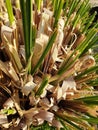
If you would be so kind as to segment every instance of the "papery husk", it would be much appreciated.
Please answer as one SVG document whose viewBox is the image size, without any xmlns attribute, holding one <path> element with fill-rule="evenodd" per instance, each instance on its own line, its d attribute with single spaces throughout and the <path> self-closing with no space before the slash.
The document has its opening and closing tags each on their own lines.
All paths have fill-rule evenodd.
<svg viewBox="0 0 98 130">
<path fill-rule="evenodd" d="M 51 26 L 52 19 L 53 13 L 50 11 L 46 9 L 44 9 L 44 11 L 41 16 L 38 28 L 38 32 L 37 36 L 40 37 L 40 34 L 44 34 L 48 35 L 51 34 L 52 31 Z"/>
<path fill-rule="evenodd" d="M 22 45 L 24 42 L 23 29 L 22 24 L 22 20 L 21 19 L 17 19 L 17 23 L 18 33 L 20 34 L 19 41 Z"/>
<path fill-rule="evenodd" d="M 96 93 L 87 93 L 83 94 L 84 91 L 91 89 L 90 92 L 95 89 L 91 86 L 83 87 L 87 85 L 86 82 L 90 79 L 97 77 L 95 73 L 82 77 L 79 81 L 74 78 L 89 68 L 96 65 L 94 57 L 87 53 L 79 57 L 81 53 L 81 50 L 77 51 L 77 47 L 82 44 L 82 43 L 86 38 L 86 33 L 82 34 L 81 24 L 83 19 L 80 19 L 76 26 L 73 26 L 74 21 L 78 14 L 77 9 L 73 11 L 70 17 L 71 18 L 67 18 L 68 12 L 70 10 L 70 6 L 66 8 L 65 12 L 61 11 L 60 17 L 59 17 L 57 26 L 54 28 L 55 17 L 52 10 L 52 2 L 48 0 L 44 2 L 48 3 L 48 5 L 45 5 L 45 8 L 40 7 L 40 11 L 37 11 L 37 6 L 33 0 L 33 7 L 32 11 L 33 17 L 32 26 L 36 26 L 37 35 L 35 39 L 35 45 L 33 49 L 32 56 L 32 63 L 30 63 L 31 70 L 36 66 L 45 49 L 53 31 L 57 28 L 57 35 L 56 39 L 48 53 L 39 68 L 35 72 L 32 76 L 28 70 L 28 63 L 26 63 L 25 54 L 24 38 L 20 10 L 15 9 L 16 26 L 9 27 L 8 15 L 2 16 L 1 30 L 2 44 L 2 48 L 4 48 L 4 54 L 9 56 L 8 57 L 5 62 L 0 59 L 0 80 L 5 80 L 7 76 L 9 82 L 4 85 L 3 83 L 4 81 L 0 83 L 0 100 L 7 96 L 1 90 L 2 89 L 8 94 L 8 98 L 5 98 L 3 103 L 0 102 L 1 107 L 6 108 L 10 108 L 10 107 L 15 109 L 15 115 L 11 116 L 12 120 L 9 122 L 7 122 L 7 116 L 0 114 L 4 119 L 1 124 L 5 129 L 14 130 L 12 129 L 20 130 L 18 129 L 27 130 L 31 125 L 36 126 L 42 125 L 45 122 L 47 122 L 49 126 L 55 126 L 57 129 L 64 128 L 57 117 L 63 116 L 68 117 L 77 117 L 81 117 L 88 113 L 96 117 L 98 116 L 97 107 L 91 107 L 95 109 L 92 110 L 84 103 L 75 99 L 85 96 L 98 94 Z M 36 94 L 42 82 L 43 76 L 48 73 L 50 77 L 46 86 L 44 86 L 43 93 L 38 95 Z M 76 125 L 80 127 L 88 126 L 85 121 L 78 124 L 72 120 L 71 121 Z M 75 129 L 71 124 L 65 121 L 65 125 Z M 63 69 L 63 67 L 65 68 L 64 73 L 59 74 L 59 69 Z M 81 0 L 76 8 L 80 9 L 81 1 L 84 2 Z M 65 6 L 66 2 L 67 1 L 63 1 Z M 60 4 L 61 1 L 57 2 Z M 70 5 L 70 2 L 67 4 Z M 76 50 L 74 54 L 75 48 Z"/>
<path fill-rule="evenodd" d="M 94 57 L 90 55 L 87 55 L 85 56 L 81 58 L 80 57 L 80 62 L 82 62 L 82 64 L 80 70 L 83 71 L 91 67 L 95 66 L 95 61 Z"/>
<path fill-rule="evenodd" d="M 8 100 L 7 99 L 5 103 L 4 101 L 3 107 L 6 108 L 13 108 L 14 107 L 14 103 L 12 99 L 10 97 Z"/>
<path fill-rule="evenodd" d="M 38 114 L 35 115 L 36 118 L 39 118 L 43 120 L 47 121 L 51 123 L 54 117 L 54 114 L 50 112 L 44 110 L 40 110 Z"/>
<path fill-rule="evenodd" d="M 78 71 L 80 70 L 81 65 L 80 61 L 77 60 L 64 74 L 63 73 L 61 77 L 59 77 L 58 82 L 63 80 L 64 79 L 69 77 L 74 74 Z"/>
<path fill-rule="evenodd" d="M 20 45 L 19 48 L 19 55 L 21 58 L 22 65 L 25 66 L 26 64 L 25 51 L 24 45 Z"/>
<path fill-rule="evenodd" d="M 14 45 L 14 46 L 17 51 L 18 47 L 18 40 L 17 31 L 15 23 L 11 29 L 10 27 L 3 25 L 1 27 L 1 34 L 2 42 L 5 43 L 7 42 L 5 41 L 7 41 L 11 44 Z M 6 40 L 6 39 L 7 39 L 8 40 Z"/>
<path fill-rule="evenodd" d="M 66 91 L 71 89 L 76 90 L 76 83 L 73 77 L 72 76 L 63 81 L 62 88 L 63 93 Z"/>
<path fill-rule="evenodd" d="M 73 46 L 74 49 L 82 42 L 84 41 L 86 37 L 85 34 L 80 34 L 82 35 L 78 36 L 76 41 Z"/>
<path fill-rule="evenodd" d="M 8 123 L 8 120 L 6 115 L 4 114 L 0 114 L 0 125 L 2 125 Z"/>
<path fill-rule="evenodd" d="M 39 101 L 39 104 L 43 109 L 48 110 L 54 105 L 54 100 L 51 98 L 49 102 L 48 98 L 44 97 L 46 98 L 43 98 L 43 99 Z"/>
<path fill-rule="evenodd" d="M 19 79 L 18 76 L 15 71 L 11 63 L 5 62 L 7 63 L 3 63 L 1 60 L 0 62 L 0 66 L 2 67 L 0 67 L 3 72 L 9 77 L 12 79 L 13 79 L 13 81 L 17 82 L 18 81 L 19 83 Z"/>
<path fill-rule="evenodd" d="M 2 42 L 5 43 L 6 42 L 5 37 L 6 37 L 9 43 L 13 43 L 13 35 L 14 29 L 11 28 L 7 26 L 3 25 L 1 27 L 1 32 Z"/>
<path fill-rule="evenodd" d="M 64 24 L 64 20 L 61 18 L 60 20 L 59 18 L 58 27 L 57 37 L 51 50 L 47 56 L 44 63 L 44 68 L 43 72 L 45 73 L 49 72 L 47 73 L 51 73 L 51 72 L 56 61 L 58 61 L 58 55 L 61 48 L 64 36 L 63 32 Z"/>
<path fill-rule="evenodd" d="M 90 0 L 90 3 L 92 7 L 94 7 L 98 6 L 98 1 L 96 0 Z"/>
<path fill-rule="evenodd" d="M 57 100 L 58 102 L 63 99 L 65 100 L 68 95 L 74 95 L 74 93 L 76 90 L 76 84 L 73 78 L 74 77 L 70 77 L 65 80 L 63 82 L 61 87 L 59 86 L 58 85 L 56 92 L 57 90 L 56 94 L 57 93 L 56 97 L 57 95 Z"/>
<path fill-rule="evenodd" d="M 36 84 L 32 81 L 28 82 L 25 84 L 26 85 L 22 87 L 22 90 L 21 90 L 24 95 L 28 96 L 33 90 L 36 86 Z"/>
<path fill-rule="evenodd" d="M 6 8 L 3 0 L 0 0 L 0 11 L 6 11 Z"/>
<path fill-rule="evenodd" d="M 39 113 L 39 108 L 32 108 L 27 111 L 23 111 L 23 112 L 25 119 L 27 125 L 30 126 L 32 123 L 34 119 L 34 116 Z"/>
<path fill-rule="evenodd" d="M 54 119 L 53 119 L 52 124 L 52 126 L 54 126 L 58 128 L 59 129 L 64 127 L 62 125 L 58 120 Z"/>
<path fill-rule="evenodd" d="M 32 92 L 29 97 L 30 103 L 31 106 L 35 106 L 39 103 L 40 99 L 39 97 L 35 97 L 35 94 Z"/>
<path fill-rule="evenodd" d="M 5 41 L 4 45 L 5 49 L 12 62 L 13 65 L 17 73 L 19 73 L 23 68 L 22 64 L 21 63 L 19 55 L 14 45 L 9 44 L 9 43 L 6 38 L 5 36 L 6 43 Z"/>
<path fill-rule="evenodd" d="M 36 41 L 34 49 L 34 53 L 32 59 L 32 66 L 34 67 L 37 63 L 43 52 L 47 44 L 49 37 L 47 35 L 41 34 L 39 38 L 36 39 Z"/>
<path fill-rule="evenodd" d="M 66 31 L 68 32 L 66 36 L 65 38 L 64 36 L 64 40 L 63 43 L 65 49 L 66 46 L 66 44 L 67 46 L 72 37 L 73 31 L 72 32 L 72 27 L 70 27 L 69 30 Z"/>
<path fill-rule="evenodd" d="M 9 74 L 7 65 L 5 64 L 0 60 L 0 64 L 1 68 L 0 66 L 1 70 L 2 71 L 7 75 L 10 77 L 10 74 Z"/>
</svg>

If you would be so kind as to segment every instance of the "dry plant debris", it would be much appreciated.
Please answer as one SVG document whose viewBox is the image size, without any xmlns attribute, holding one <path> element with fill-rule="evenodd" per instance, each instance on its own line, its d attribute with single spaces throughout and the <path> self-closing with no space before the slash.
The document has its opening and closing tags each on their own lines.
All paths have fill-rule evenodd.
<svg viewBox="0 0 98 130">
<path fill-rule="evenodd" d="M 42 0 L 44 1 L 38 0 L 19 0 L 21 1 L 0 0 L 0 128 L 3 130 L 30 130 L 42 130 L 46 129 L 51 130 L 97 130 L 98 118 L 98 55 L 94 49 L 97 48 L 98 36 L 97 37 L 98 29 L 98 23 L 93 23 L 94 18 L 96 14 L 91 15 L 89 14 L 90 8 L 89 0 Z"/>
</svg>

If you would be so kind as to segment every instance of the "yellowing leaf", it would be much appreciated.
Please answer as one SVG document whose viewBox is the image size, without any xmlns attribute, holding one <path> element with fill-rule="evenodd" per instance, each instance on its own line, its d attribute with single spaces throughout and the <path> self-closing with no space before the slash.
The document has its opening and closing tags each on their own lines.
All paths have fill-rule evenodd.
<svg viewBox="0 0 98 130">
<path fill-rule="evenodd" d="M 21 63 L 19 55 L 17 51 L 14 46 L 9 43 L 6 38 L 5 36 L 6 42 L 5 43 L 5 47 L 6 51 L 10 58 L 14 67 L 15 67 L 16 72 L 19 73 L 23 68 L 22 64 Z"/>
<path fill-rule="evenodd" d="M 0 68 L 6 75 L 12 79 L 14 79 L 12 80 L 16 82 L 19 81 L 18 75 L 16 73 L 13 67 L 12 68 L 12 64 L 7 62 L 5 63 L 0 60 Z"/>
</svg>

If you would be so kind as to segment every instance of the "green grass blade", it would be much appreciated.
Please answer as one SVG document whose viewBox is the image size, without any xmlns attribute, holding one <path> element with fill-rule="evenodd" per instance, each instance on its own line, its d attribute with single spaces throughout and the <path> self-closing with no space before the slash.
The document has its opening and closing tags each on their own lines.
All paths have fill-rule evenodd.
<svg viewBox="0 0 98 130">
<path fill-rule="evenodd" d="M 59 118 L 60 118 L 69 124 L 77 130 L 84 130 L 77 125 L 75 124 L 77 123 L 74 123 L 70 120 L 69 120 L 65 117 L 56 116 Z"/>
<path fill-rule="evenodd" d="M 11 1 L 12 0 L 5 0 L 7 11 L 10 23 L 11 27 L 14 21 L 14 17 L 12 8 Z"/>
<path fill-rule="evenodd" d="M 49 41 L 45 49 L 38 62 L 35 67 L 34 67 L 32 71 L 32 75 L 34 75 L 34 74 L 38 68 L 39 68 L 47 54 L 52 47 L 57 35 L 57 31 L 54 31 L 50 39 L 49 40 Z"/>
<path fill-rule="evenodd" d="M 30 52 L 29 52 L 31 55 L 32 50 L 32 18 L 33 20 L 32 13 L 32 0 L 26 0 L 26 11 L 27 21 L 28 25 L 27 23 L 28 32 L 27 35 L 28 35 L 29 49 Z M 30 55 L 29 55 L 29 56 L 30 56 Z"/>
<path fill-rule="evenodd" d="M 69 2 L 69 0 L 66 0 L 63 7 L 64 11 L 64 16 L 68 15 L 67 14 L 67 10 L 66 12 Z"/>
<path fill-rule="evenodd" d="M 94 124 L 98 124 L 98 117 L 92 117 L 88 116 L 87 118 L 85 117 L 83 117 L 81 118 L 89 123 Z"/>
<path fill-rule="evenodd" d="M 85 8 L 85 2 L 81 2 L 80 7 L 77 13 L 77 15 L 81 15 L 81 14 Z"/>
<path fill-rule="evenodd" d="M 88 33 L 85 40 L 79 44 L 77 48 L 75 49 L 78 50 L 81 52 L 82 55 L 83 52 L 89 44 L 93 39 L 95 37 L 96 33 L 96 32 L 95 28 L 90 29 L 92 30 L 88 30 Z"/>
<path fill-rule="evenodd" d="M 86 104 L 91 105 L 98 105 L 98 101 L 84 101 Z"/>
<path fill-rule="evenodd" d="M 36 34 L 37 33 L 36 26 L 33 26 L 32 29 L 32 34 L 31 32 L 32 36 L 30 39 L 31 39 L 30 46 L 30 56 L 27 62 L 26 69 L 25 69 L 27 73 L 31 73 L 32 69 L 32 62 L 33 52 L 35 44 Z"/>
<path fill-rule="evenodd" d="M 98 95 L 96 96 L 91 96 L 80 98 L 74 100 L 77 100 L 82 101 L 87 104 L 90 105 L 98 105 Z"/>
<path fill-rule="evenodd" d="M 57 1 L 56 0 L 52 0 L 53 8 L 54 15 L 55 17 L 58 6 L 58 3 L 56 3 Z"/>
<path fill-rule="evenodd" d="M 24 35 L 25 48 L 26 58 L 27 63 L 28 61 L 28 60 L 31 54 L 32 46 L 32 19 L 33 21 L 32 12 L 32 0 L 25 0 L 27 1 L 23 0 L 20 0 L 20 5 L 22 16 L 23 29 Z"/>
<path fill-rule="evenodd" d="M 87 101 L 96 101 L 97 100 L 98 102 L 98 95 L 96 96 L 91 96 L 80 98 L 79 98 L 75 100 Z"/>
<path fill-rule="evenodd" d="M 83 33 L 87 32 L 88 30 L 88 29 L 92 23 L 95 17 L 97 12 L 94 13 L 94 14 L 90 16 L 89 21 L 85 27 L 83 31 Z"/>
<path fill-rule="evenodd" d="M 28 61 L 30 54 L 30 48 L 29 41 L 28 38 L 29 40 L 28 33 L 28 24 L 30 23 L 27 23 L 27 19 L 26 8 L 26 4 L 25 0 L 20 0 L 20 5 L 22 16 L 23 29 L 24 37 L 25 47 L 26 61 Z"/>
<path fill-rule="evenodd" d="M 93 49 L 93 48 L 96 44 L 98 41 L 98 36 L 95 36 L 86 48 L 83 52 L 84 55 L 89 49 Z M 96 46 L 96 48 L 97 48 L 97 47 Z"/>
<path fill-rule="evenodd" d="M 67 21 L 65 22 L 65 26 L 66 26 L 72 13 L 72 11 L 73 13 L 76 6 L 76 3 L 79 1 L 74 0 L 69 4 L 71 4 L 67 17 Z"/>
<path fill-rule="evenodd" d="M 28 60 L 26 67 L 25 66 L 26 73 L 30 73 L 29 74 L 31 73 L 31 68 L 32 62 L 33 50 Z"/>
<path fill-rule="evenodd" d="M 79 56 L 81 54 L 76 55 L 75 58 L 72 59 L 73 54 L 74 56 L 75 50 L 68 59 L 68 60 L 65 61 L 63 65 L 62 65 L 58 71 L 58 75 L 61 75 L 65 73 L 75 62 Z"/>
<path fill-rule="evenodd" d="M 98 87 L 98 78 L 94 79 L 96 80 L 91 80 L 87 82 L 87 84 L 96 88 L 97 85 Z"/>
<path fill-rule="evenodd" d="M 41 4 L 42 0 L 35 0 L 35 4 L 36 2 L 38 12 L 40 13 L 41 8 Z"/>
<path fill-rule="evenodd" d="M 77 0 L 73 0 L 71 4 L 71 6 L 68 13 L 68 18 L 69 18 L 73 11 L 76 1 Z"/>
<path fill-rule="evenodd" d="M 80 12 L 81 17 L 83 17 L 84 14 L 88 12 L 90 8 L 89 1 L 89 0 L 85 1 L 84 2 L 84 8 L 82 8 L 82 10 Z"/>
<path fill-rule="evenodd" d="M 77 129 L 75 130 L 83 130 L 83 129 L 79 127 L 79 126 L 67 119 L 64 120 L 71 125 L 75 128 Z"/>
<path fill-rule="evenodd" d="M 88 35 L 87 39 L 80 44 L 80 46 L 78 46 L 74 52 L 73 52 L 67 61 L 65 61 L 65 62 L 60 68 L 58 71 L 58 75 L 61 75 L 65 73 L 67 69 L 68 70 L 75 62 L 83 53 L 86 48 L 87 47 L 88 47 L 91 42 L 94 38 L 96 33 L 96 32 L 94 29 L 93 31 L 91 30 Z M 93 71 L 93 69 L 94 69 L 95 72 L 95 68 L 97 71 L 97 67 L 95 65 L 94 68 L 93 67 L 92 70 L 88 70 L 84 73 L 83 74 L 84 75 L 86 73 L 90 73 L 87 71 Z M 72 59 L 72 57 L 78 50 L 79 54 L 76 55 L 74 59 Z M 80 78 L 78 77 L 82 76 L 82 74 L 81 74 L 76 77 Z"/>
<path fill-rule="evenodd" d="M 48 76 L 45 76 L 44 79 L 43 79 L 41 84 L 36 93 L 36 96 L 39 96 L 43 93 L 44 89 L 48 83 Z"/>
<path fill-rule="evenodd" d="M 98 66 L 94 66 L 92 67 L 87 70 L 86 70 L 83 72 L 79 74 L 77 74 L 79 75 L 75 77 L 75 81 L 76 80 L 82 79 L 80 78 L 86 75 L 89 74 L 90 74 L 97 71 L 98 70 Z"/>
<path fill-rule="evenodd" d="M 64 61 L 65 62 L 60 68 L 58 71 L 58 75 L 61 75 L 67 71 L 65 70 L 68 70 L 75 62 L 83 53 L 87 46 L 89 46 L 89 45 L 94 38 L 96 34 L 96 30 L 95 29 L 91 29 L 93 30 L 90 30 L 86 39 L 86 40 L 81 43 L 75 50 L 71 55 L 68 60 Z M 76 55 L 74 59 L 72 59 L 72 56 L 77 52 L 78 52 L 80 53 Z M 95 68 L 96 68 L 96 67 L 95 66 Z"/>
<path fill-rule="evenodd" d="M 55 14 L 55 18 L 54 27 L 56 27 L 59 19 L 60 17 L 61 12 L 63 7 L 64 1 L 65 0 L 60 0 L 59 3 L 58 8 Z"/>
<path fill-rule="evenodd" d="M 86 121 L 92 124 L 98 124 L 98 118 L 94 119 L 96 118 L 91 118 L 93 119 L 85 119 Z"/>
<path fill-rule="evenodd" d="M 64 130 L 71 130 L 67 127 L 69 126 L 66 126 L 64 121 L 63 120 L 59 118 L 58 120 L 60 121 L 64 128 Z"/>
</svg>

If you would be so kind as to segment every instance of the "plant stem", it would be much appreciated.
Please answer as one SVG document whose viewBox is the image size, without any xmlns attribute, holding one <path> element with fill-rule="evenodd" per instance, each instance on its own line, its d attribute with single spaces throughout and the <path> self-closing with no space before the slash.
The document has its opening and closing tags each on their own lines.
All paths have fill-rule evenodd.
<svg viewBox="0 0 98 130">
<path fill-rule="evenodd" d="M 6 6 L 7 10 L 10 23 L 11 27 L 13 25 L 14 19 L 13 10 L 12 9 L 11 0 L 5 0 L 6 4 Z"/>
</svg>

